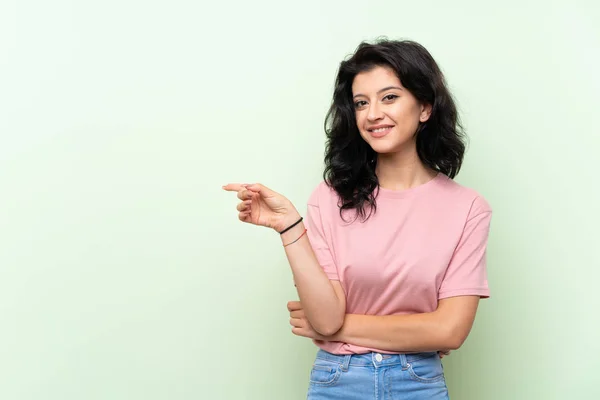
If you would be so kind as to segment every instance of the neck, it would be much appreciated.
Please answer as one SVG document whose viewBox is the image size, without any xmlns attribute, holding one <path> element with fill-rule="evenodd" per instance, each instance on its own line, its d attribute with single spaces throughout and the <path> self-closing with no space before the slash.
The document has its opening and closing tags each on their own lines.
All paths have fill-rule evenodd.
<svg viewBox="0 0 600 400">
<path fill-rule="evenodd" d="M 376 173 L 380 186 L 385 189 L 396 190 L 404 190 L 421 185 L 429 181 L 435 177 L 437 172 L 426 167 L 419 158 L 415 148 L 412 152 L 400 152 L 388 154 L 378 154 Z"/>
</svg>

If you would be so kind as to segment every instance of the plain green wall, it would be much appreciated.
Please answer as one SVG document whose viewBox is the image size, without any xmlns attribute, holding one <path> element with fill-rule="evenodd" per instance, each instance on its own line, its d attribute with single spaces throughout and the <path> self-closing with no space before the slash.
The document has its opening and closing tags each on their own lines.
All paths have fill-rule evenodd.
<svg viewBox="0 0 600 400">
<path fill-rule="evenodd" d="M 600 8 L 595 1 L 414 2 L 384 1 L 225 2 L 112 0 L 103 2 L 2 0 L 0 8 L 0 400 L 141 399 L 303 399 L 315 346 L 290 332 L 285 302 L 296 298 L 288 266 L 276 233 L 237 222 L 234 195 L 220 191 L 223 183 L 259 181 L 287 195 L 302 212 L 311 189 L 320 181 L 324 138 L 322 127 L 338 63 L 363 40 L 382 36 L 414 39 L 424 44 L 439 62 L 458 101 L 470 138 L 469 152 L 458 181 L 479 190 L 496 210 L 489 245 L 489 270 L 492 298 L 483 303 L 467 344 L 444 361 L 453 400 L 599 399 L 600 390 L 595 382 L 600 361 L 598 207 L 599 86 Z"/>
</svg>

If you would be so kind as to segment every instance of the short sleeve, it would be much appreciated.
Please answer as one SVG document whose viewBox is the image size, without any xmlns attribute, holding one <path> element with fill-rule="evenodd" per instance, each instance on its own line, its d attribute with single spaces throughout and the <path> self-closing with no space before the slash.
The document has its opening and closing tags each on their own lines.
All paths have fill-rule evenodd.
<svg viewBox="0 0 600 400">
<path fill-rule="evenodd" d="M 319 263 L 330 280 L 339 280 L 338 273 L 330 247 L 331 239 L 327 237 L 324 221 L 327 218 L 324 214 L 323 205 L 320 200 L 321 192 L 325 188 L 322 184 L 314 190 L 309 199 L 307 207 L 307 211 L 305 220 L 305 224 L 309 241 Z M 326 211 L 328 205 L 324 205 Z"/>
<path fill-rule="evenodd" d="M 477 197 L 473 203 L 466 222 L 460 239 L 447 269 L 438 294 L 438 299 L 467 295 L 477 295 L 485 299 L 490 296 L 487 278 L 487 265 L 486 254 L 489 231 L 492 214 L 491 208 L 483 198 Z"/>
</svg>

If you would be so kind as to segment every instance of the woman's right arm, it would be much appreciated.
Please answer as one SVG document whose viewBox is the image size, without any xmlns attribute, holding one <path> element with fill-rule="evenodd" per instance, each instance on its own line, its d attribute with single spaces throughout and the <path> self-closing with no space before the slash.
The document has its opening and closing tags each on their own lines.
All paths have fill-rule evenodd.
<svg viewBox="0 0 600 400">
<path fill-rule="evenodd" d="M 329 279 L 318 262 L 307 235 L 303 235 L 297 242 L 285 247 L 286 255 L 290 264 L 300 301 L 304 307 L 306 318 L 317 332 L 324 336 L 330 336 L 336 333 L 342 326 L 345 318 L 346 300 L 344 291 L 339 281 Z M 301 223 L 281 235 L 283 245 L 293 242 L 304 233 L 305 225 Z M 286 219 L 287 226 L 291 225 L 301 217 L 295 209 Z"/>
<path fill-rule="evenodd" d="M 346 303 L 345 294 L 339 282 L 334 280 L 330 280 L 319 263 L 305 231 L 305 224 L 301 222 L 280 235 L 292 272 L 299 298 L 304 308 L 306 317 L 315 331 L 325 336 L 330 336 L 334 334 L 342 327 L 345 317 Z M 240 221 L 258 225 L 268 227 L 280 232 L 292 225 L 300 219 L 300 215 L 297 210 L 289 200 L 280 194 L 260 184 L 245 185 L 235 184 L 230 184 L 223 187 L 224 190 L 237 192 L 238 198 L 243 201 L 237 206 Z"/>
</svg>

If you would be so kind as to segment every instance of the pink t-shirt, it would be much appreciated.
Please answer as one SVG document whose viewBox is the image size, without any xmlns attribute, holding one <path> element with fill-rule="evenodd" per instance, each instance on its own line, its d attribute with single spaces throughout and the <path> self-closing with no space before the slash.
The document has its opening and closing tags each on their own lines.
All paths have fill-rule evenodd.
<svg viewBox="0 0 600 400">
<path fill-rule="evenodd" d="M 346 313 L 368 315 L 397 315 L 436 311 L 439 299 L 464 295 L 477 295 L 483 298 L 489 297 L 486 267 L 486 248 L 492 209 L 481 195 L 440 173 L 427 183 L 407 190 L 395 191 L 381 188 L 376 199 L 377 209 L 366 222 L 353 218 L 354 214 L 344 212 L 345 221 L 340 217 L 337 193 L 322 181 L 310 196 L 305 222 L 309 239 L 321 266 L 331 280 L 339 280 L 346 293 L 347 305 Z M 358 354 L 370 351 L 391 353 L 380 349 L 367 348 L 339 342 L 325 342 L 315 341 L 316 345 L 329 352 L 337 354 Z"/>
</svg>

